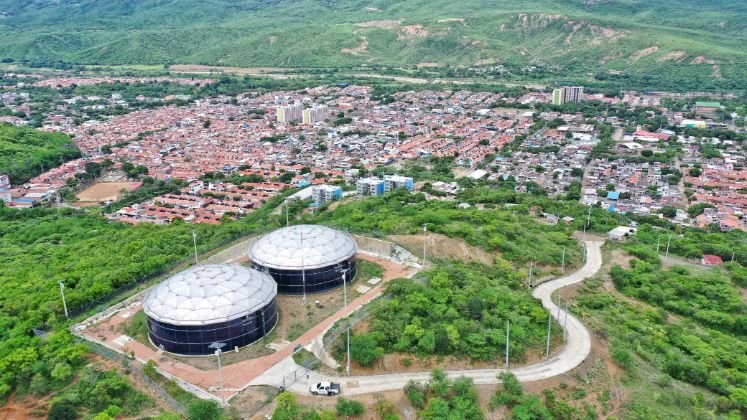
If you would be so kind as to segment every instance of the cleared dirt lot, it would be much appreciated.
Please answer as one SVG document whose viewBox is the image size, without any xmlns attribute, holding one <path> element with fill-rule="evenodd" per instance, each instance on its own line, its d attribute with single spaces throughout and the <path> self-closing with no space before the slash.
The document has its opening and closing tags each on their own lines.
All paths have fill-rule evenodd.
<svg viewBox="0 0 747 420">
<path fill-rule="evenodd" d="M 93 202 L 95 203 L 107 201 L 114 201 L 120 198 L 122 190 L 131 191 L 142 185 L 140 182 L 101 182 L 103 183 L 98 183 L 79 193 L 76 197 L 82 202 Z"/>
</svg>

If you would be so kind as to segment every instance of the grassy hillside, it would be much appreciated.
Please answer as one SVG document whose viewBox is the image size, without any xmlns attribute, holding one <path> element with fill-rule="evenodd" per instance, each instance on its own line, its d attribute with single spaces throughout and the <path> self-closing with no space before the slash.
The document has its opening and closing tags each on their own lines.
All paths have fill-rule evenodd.
<svg viewBox="0 0 747 420">
<path fill-rule="evenodd" d="M 0 124 L 0 174 L 8 175 L 13 185 L 22 183 L 46 170 L 56 167 L 67 161 L 80 157 L 81 153 L 70 137 L 64 134 L 40 132 L 32 129 L 17 127 L 5 124 Z"/>
<path fill-rule="evenodd" d="M 625 76 L 636 81 L 654 69 L 690 80 L 716 80 L 724 88 L 733 87 L 743 78 L 747 39 L 747 3 L 737 0 L 719 0 L 707 2 L 665 0 L 654 2 L 561 0 L 557 1 L 479 0 L 456 2 L 441 0 L 351 0 L 339 3 L 328 0 L 116 0 L 105 2 L 90 0 L 0 0 L 0 42 L 4 46 L 0 58 L 50 63 L 56 60 L 89 64 L 145 64 L 186 63 L 240 66 L 346 67 L 365 64 L 408 67 L 426 64 L 444 67 L 484 65 L 498 63 L 518 67 L 526 65 L 543 66 L 543 74 L 591 77 L 598 73 L 626 81 Z"/>
</svg>

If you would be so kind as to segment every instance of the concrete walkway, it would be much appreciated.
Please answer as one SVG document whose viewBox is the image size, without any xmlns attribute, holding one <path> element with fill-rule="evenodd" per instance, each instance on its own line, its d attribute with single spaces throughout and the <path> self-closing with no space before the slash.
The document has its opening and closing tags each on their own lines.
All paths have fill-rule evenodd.
<svg viewBox="0 0 747 420">
<path fill-rule="evenodd" d="M 567 321 L 567 342 L 560 352 L 547 360 L 531 365 L 510 369 L 522 383 L 550 378 L 568 372 L 582 363 L 591 352 L 591 335 L 584 325 L 574 316 L 569 314 Z M 391 374 L 364 376 L 340 377 L 325 376 L 316 372 L 311 372 L 308 379 L 303 375 L 290 384 L 286 382 L 286 388 L 297 393 L 308 393 L 308 384 L 323 381 L 341 382 L 343 395 L 354 395 L 402 389 L 409 380 L 424 381 L 429 380 L 430 372 Z M 541 284 L 533 291 L 533 296 L 541 300 L 544 307 L 556 318 L 558 313 L 557 305 L 552 302 L 551 297 L 554 292 L 567 286 L 578 283 L 595 275 L 602 266 L 601 248 L 603 241 L 586 241 L 588 252 L 587 261 L 581 269 L 567 276 Z M 249 385 L 267 385 L 278 387 L 283 385 L 284 379 L 298 371 L 298 367 L 289 356 L 275 365 L 253 380 Z M 467 376 L 473 379 L 476 384 L 498 384 L 497 375 L 506 369 L 475 369 L 473 370 L 454 370 L 446 372 L 449 377 Z M 562 326 L 565 322 L 565 314 L 561 309 L 559 322 Z"/>
</svg>

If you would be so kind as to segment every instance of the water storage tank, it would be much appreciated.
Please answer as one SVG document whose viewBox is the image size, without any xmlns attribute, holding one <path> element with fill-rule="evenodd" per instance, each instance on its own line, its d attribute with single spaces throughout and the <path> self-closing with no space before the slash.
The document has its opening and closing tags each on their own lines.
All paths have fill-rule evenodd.
<svg viewBox="0 0 747 420">
<path fill-rule="evenodd" d="M 344 272 L 347 283 L 351 283 L 356 274 L 356 257 L 357 249 L 355 241 L 346 233 L 323 226 L 313 225 L 296 225 L 276 230 L 258 239 L 249 249 L 249 256 L 255 269 L 269 273 L 277 283 L 279 293 L 298 295 L 322 292 L 342 286 Z"/>
<path fill-rule="evenodd" d="M 253 269 L 235 265 L 195 265 L 173 276 L 152 289 L 143 302 L 150 338 L 154 345 L 172 353 L 188 355 L 202 355 L 213 354 L 215 350 L 208 347 L 215 342 L 226 343 L 225 349 L 245 346 L 265 336 L 276 325 L 278 317 L 276 301 L 277 285 L 268 274 Z"/>
</svg>

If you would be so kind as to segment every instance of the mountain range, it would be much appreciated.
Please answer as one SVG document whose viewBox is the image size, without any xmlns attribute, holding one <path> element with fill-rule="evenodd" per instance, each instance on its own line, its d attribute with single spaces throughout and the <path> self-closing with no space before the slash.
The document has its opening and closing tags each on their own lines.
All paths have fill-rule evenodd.
<svg viewBox="0 0 747 420">
<path fill-rule="evenodd" d="M 499 64 L 513 68 L 536 67 L 540 72 L 570 75 L 669 74 L 703 80 L 724 80 L 726 85 L 744 80 L 747 60 L 747 2 L 740 0 L 655 0 L 483 0 L 461 1 L 427 0 L 0 0 L 0 59 L 43 63 L 58 62 L 97 65 L 170 64 L 198 64 L 231 66 L 326 67 L 381 66 L 428 69 L 493 66 Z"/>
</svg>

